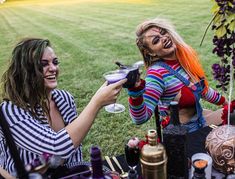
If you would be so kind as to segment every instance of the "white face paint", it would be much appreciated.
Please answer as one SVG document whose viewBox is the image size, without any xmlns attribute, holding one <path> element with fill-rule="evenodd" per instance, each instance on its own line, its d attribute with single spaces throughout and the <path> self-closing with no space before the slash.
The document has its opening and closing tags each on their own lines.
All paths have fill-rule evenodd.
<svg viewBox="0 0 235 179">
<path fill-rule="evenodd" d="M 150 53 L 154 56 L 156 56 L 163 59 L 168 59 L 175 58 L 175 56 L 176 46 L 169 33 L 165 30 L 161 28 L 155 27 L 151 27 L 153 28 L 148 29 L 145 34 L 144 37 L 145 37 L 144 41 L 151 51 Z"/>
</svg>

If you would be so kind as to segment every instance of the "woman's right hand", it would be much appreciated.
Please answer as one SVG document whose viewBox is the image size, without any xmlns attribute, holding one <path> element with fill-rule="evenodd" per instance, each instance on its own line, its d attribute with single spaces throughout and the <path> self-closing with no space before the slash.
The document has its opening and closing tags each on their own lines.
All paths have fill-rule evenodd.
<svg viewBox="0 0 235 179">
<path fill-rule="evenodd" d="M 97 105 L 101 107 L 102 107 L 109 104 L 115 103 L 120 92 L 122 88 L 122 86 L 127 80 L 128 79 L 124 79 L 112 84 L 110 84 L 108 85 L 107 81 L 99 88 L 93 97 L 92 100 L 94 100 Z"/>
</svg>

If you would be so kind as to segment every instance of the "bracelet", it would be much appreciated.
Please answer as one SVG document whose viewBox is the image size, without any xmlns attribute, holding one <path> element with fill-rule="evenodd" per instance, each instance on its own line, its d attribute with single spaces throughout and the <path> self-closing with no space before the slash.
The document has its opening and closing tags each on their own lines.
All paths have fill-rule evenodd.
<svg viewBox="0 0 235 179">
<path fill-rule="evenodd" d="M 138 97 L 142 95 L 145 91 L 145 89 L 143 89 L 139 91 L 132 91 L 128 90 L 128 95 L 132 97 Z"/>
</svg>

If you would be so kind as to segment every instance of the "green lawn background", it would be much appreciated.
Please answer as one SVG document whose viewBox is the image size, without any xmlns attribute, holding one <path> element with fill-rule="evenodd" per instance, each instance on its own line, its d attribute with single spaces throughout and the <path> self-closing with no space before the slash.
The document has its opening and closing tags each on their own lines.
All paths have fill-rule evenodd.
<svg viewBox="0 0 235 179">
<path fill-rule="evenodd" d="M 135 44 L 135 32 L 136 26 L 144 20 L 151 18 L 158 17 L 168 18 L 175 24 L 176 28 L 185 40 L 188 43 L 197 50 L 200 56 L 211 86 L 215 87 L 216 83 L 212 78 L 211 64 L 220 60 L 212 53 L 212 32 L 209 30 L 201 47 L 199 45 L 206 28 L 212 16 L 210 10 L 213 4 L 208 0 L 145 0 L 57 0 L 48 1 L 46 0 L 26 0 L 12 1 L 8 0 L 7 3 L 0 5 L 0 75 L 1 77 L 8 64 L 12 49 L 17 42 L 22 38 L 27 37 L 35 37 L 48 38 L 51 42 L 61 62 L 60 66 L 61 70 L 59 82 L 59 88 L 67 90 L 74 95 L 77 107 L 80 113 L 97 89 L 103 84 L 104 80 L 102 74 L 107 71 L 116 69 L 118 67 L 113 62 L 117 60 L 125 64 L 131 64 L 142 59 Z M 128 110 L 120 114 L 109 114 L 101 110 L 94 124 L 88 134 L 83 143 L 84 160 L 89 160 L 89 149 L 91 145 L 98 145 L 102 148 L 103 155 L 117 155 L 123 152 L 123 146 L 127 139 L 134 135 L 144 139 L 145 132 L 150 128 L 155 128 L 154 119 L 140 126 L 134 125 L 129 117 Z M 124 89 L 117 101 L 128 107 L 126 91 Z M 214 106 L 203 102 L 204 106 L 211 109 L 215 109 Z"/>
</svg>

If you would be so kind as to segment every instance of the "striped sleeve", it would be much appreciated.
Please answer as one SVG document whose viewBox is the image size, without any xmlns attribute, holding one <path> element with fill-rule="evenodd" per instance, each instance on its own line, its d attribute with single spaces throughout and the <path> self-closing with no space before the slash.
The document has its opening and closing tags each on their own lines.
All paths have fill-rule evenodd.
<svg viewBox="0 0 235 179">
<path fill-rule="evenodd" d="M 66 122 L 67 123 L 71 123 L 78 115 L 76 109 L 76 105 L 74 101 L 74 97 L 68 92 L 64 90 L 53 90 L 53 96 L 56 98 L 54 99 L 61 114 Z"/>
<path fill-rule="evenodd" d="M 8 122 L 15 141 L 17 145 L 26 150 L 39 154 L 45 152 L 56 155 L 60 155 L 63 158 L 68 158 L 75 149 L 73 145 L 72 141 L 69 135 L 65 129 L 60 130 L 59 132 L 55 132 L 51 129 L 42 125 L 35 119 L 26 111 L 18 107 L 10 102 L 5 102 L 2 104 L 2 108 L 4 115 Z"/>
<path fill-rule="evenodd" d="M 211 103 L 215 104 L 220 105 L 224 104 L 225 100 L 225 97 L 220 94 L 216 91 L 210 87 L 209 87 L 208 91 L 204 94 L 203 93 L 202 98 Z"/>
<path fill-rule="evenodd" d="M 159 72 L 158 70 L 150 69 L 147 74 L 147 75 L 145 79 L 146 82 L 145 86 L 145 90 L 144 94 L 134 99 L 130 97 L 129 100 L 129 109 L 132 120 L 135 124 L 141 124 L 149 120 L 153 114 L 154 110 L 157 105 L 160 98 L 164 90 L 164 82 L 162 76 Z"/>
</svg>

